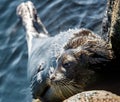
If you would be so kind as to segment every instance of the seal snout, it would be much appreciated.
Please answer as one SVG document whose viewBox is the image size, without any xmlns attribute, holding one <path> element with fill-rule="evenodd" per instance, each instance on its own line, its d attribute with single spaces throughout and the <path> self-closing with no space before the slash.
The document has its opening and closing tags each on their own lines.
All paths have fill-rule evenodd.
<svg viewBox="0 0 120 102">
<path fill-rule="evenodd" d="M 49 80 L 54 80 L 55 79 L 55 75 L 53 74 L 51 74 L 49 78 L 51 79 Z"/>
<path fill-rule="evenodd" d="M 64 74 L 59 72 L 51 74 L 49 78 L 50 78 L 51 81 L 59 81 L 65 78 Z"/>
</svg>

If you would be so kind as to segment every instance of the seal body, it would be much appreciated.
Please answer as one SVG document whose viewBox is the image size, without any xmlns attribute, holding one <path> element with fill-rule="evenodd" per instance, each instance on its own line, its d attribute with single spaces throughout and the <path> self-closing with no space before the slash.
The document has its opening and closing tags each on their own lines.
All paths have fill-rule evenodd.
<svg viewBox="0 0 120 102">
<path fill-rule="evenodd" d="M 77 93 L 82 92 L 85 88 L 86 87 L 95 81 L 96 75 L 96 70 L 102 68 L 108 62 L 113 58 L 111 47 L 109 44 L 96 34 L 95 34 L 91 31 L 87 29 L 71 29 L 65 32 L 62 32 L 53 37 L 50 37 L 47 31 L 38 17 L 36 9 L 30 1 L 23 3 L 17 7 L 17 13 L 20 17 L 21 18 L 26 31 L 27 40 L 28 46 L 28 52 L 29 56 L 28 61 L 28 77 L 30 81 L 32 92 L 33 98 L 42 100 L 44 102 L 59 102 Z M 38 30 L 42 28 L 42 31 Z"/>
<path fill-rule="evenodd" d="M 33 47 L 32 45 L 32 50 L 30 54 L 28 66 L 28 72 L 29 80 L 30 78 L 32 84 L 31 85 L 34 98 L 40 98 L 46 102 L 58 101 L 58 102 L 63 100 L 75 94 L 84 90 L 84 88 L 94 82 L 96 77 L 95 69 L 102 67 L 103 66 L 100 64 L 104 64 L 107 62 L 112 58 L 112 54 L 110 49 L 106 42 L 89 30 L 85 29 L 74 29 L 64 32 L 60 33 L 60 34 L 53 37 L 44 38 L 44 39 L 34 38 L 32 39 Z"/>
</svg>

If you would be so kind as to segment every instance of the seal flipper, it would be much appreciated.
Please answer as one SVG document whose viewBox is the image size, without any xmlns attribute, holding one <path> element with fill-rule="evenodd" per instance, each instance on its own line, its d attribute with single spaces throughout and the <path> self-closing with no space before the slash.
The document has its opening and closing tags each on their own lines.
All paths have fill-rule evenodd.
<svg viewBox="0 0 120 102">
<path fill-rule="evenodd" d="M 30 36 L 31 37 L 35 37 L 40 38 L 47 37 L 48 36 L 48 32 L 38 16 L 37 15 L 37 11 L 34 6 L 32 2 L 30 1 L 25 2 L 27 3 L 21 3 L 17 8 L 17 15 L 21 18 L 27 34 L 28 40 Z"/>
<path fill-rule="evenodd" d="M 34 42 L 32 42 L 34 38 L 38 38 L 40 39 L 44 38 L 49 37 L 48 33 L 45 27 L 42 23 L 40 19 L 37 15 L 37 11 L 34 6 L 32 2 L 31 1 L 27 1 L 26 3 L 24 2 L 20 4 L 17 8 L 17 15 L 21 18 L 23 25 L 25 28 L 27 41 L 28 47 L 28 52 L 30 55 L 32 47 L 33 43 Z"/>
</svg>

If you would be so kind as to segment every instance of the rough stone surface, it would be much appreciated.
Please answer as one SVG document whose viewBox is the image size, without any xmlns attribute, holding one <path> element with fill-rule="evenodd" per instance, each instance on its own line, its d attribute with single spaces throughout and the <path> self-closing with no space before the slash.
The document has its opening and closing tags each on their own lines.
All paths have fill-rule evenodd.
<svg viewBox="0 0 120 102">
<path fill-rule="evenodd" d="M 91 91 L 88 91 L 80 93 L 77 94 L 63 101 L 64 102 L 120 102 L 120 96 L 117 96 L 117 95 L 107 91 L 99 90 L 95 90 Z"/>
<path fill-rule="evenodd" d="M 111 0 L 111 6 L 112 4 L 111 9 L 112 7 L 111 11 L 111 15 L 110 13 L 111 17 L 111 21 L 110 24 L 111 22 L 110 30 L 110 34 L 109 34 L 111 39 L 111 43 L 113 48 L 113 50 L 115 53 L 117 60 L 119 60 L 120 58 L 120 0 Z"/>
</svg>

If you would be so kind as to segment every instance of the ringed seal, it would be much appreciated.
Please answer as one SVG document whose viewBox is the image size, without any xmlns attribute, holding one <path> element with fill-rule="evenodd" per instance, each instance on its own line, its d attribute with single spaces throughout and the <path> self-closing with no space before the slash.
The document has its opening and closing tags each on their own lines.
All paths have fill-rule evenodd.
<svg viewBox="0 0 120 102">
<path fill-rule="evenodd" d="M 37 15 L 37 12 L 32 2 L 28 1 L 28 2 L 20 4 L 17 9 L 17 13 L 18 15 L 22 20 L 23 26 L 25 27 L 27 40 L 28 48 L 28 56 L 29 54 L 28 63 L 28 77 L 31 83 L 32 94 L 34 99 L 39 99 L 44 102 L 59 102 L 77 93 L 81 92 L 89 85 L 95 81 L 96 75 L 96 70 L 101 68 L 102 67 L 113 58 L 113 55 L 111 47 L 108 42 L 104 41 L 101 37 L 91 31 L 87 29 L 71 29 L 65 32 L 62 32 L 53 37 L 50 37 L 50 36 L 46 29 Z"/>
</svg>

